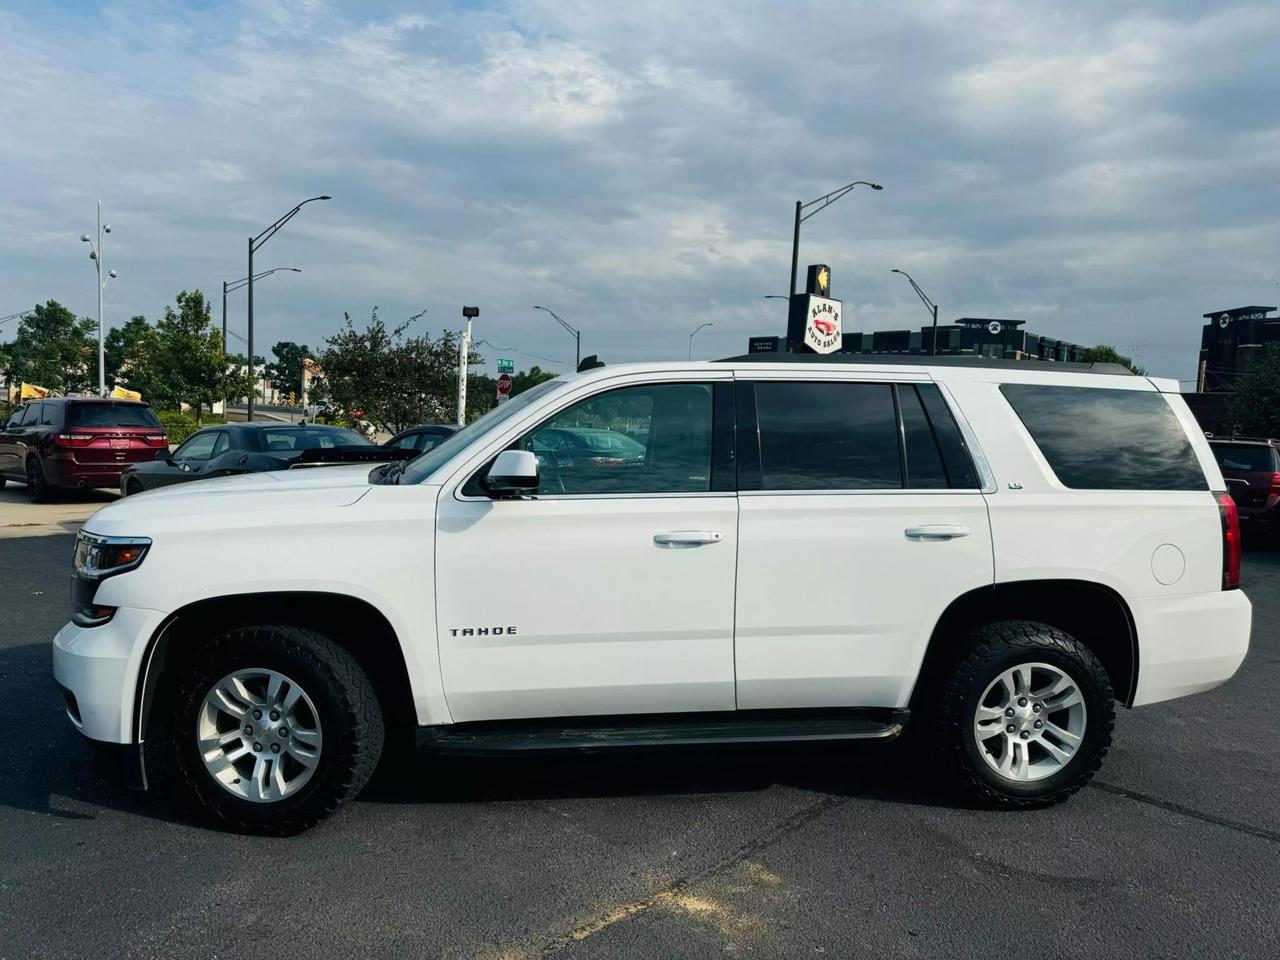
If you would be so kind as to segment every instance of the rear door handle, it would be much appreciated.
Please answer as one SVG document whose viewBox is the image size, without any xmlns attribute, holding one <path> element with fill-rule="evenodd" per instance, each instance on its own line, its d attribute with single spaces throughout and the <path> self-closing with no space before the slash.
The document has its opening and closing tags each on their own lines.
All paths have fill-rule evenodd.
<svg viewBox="0 0 1280 960">
<path fill-rule="evenodd" d="M 909 527 L 904 532 L 907 539 L 919 541 L 942 541 L 960 538 L 970 535 L 972 531 L 968 526 L 956 524 L 935 524 Z"/>
<path fill-rule="evenodd" d="M 715 531 L 710 531 L 689 530 L 687 531 L 669 531 L 655 534 L 653 538 L 654 543 L 660 545 L 702 545 L 720 542 L 723 538 L 722 533 Z"/>
</svg>

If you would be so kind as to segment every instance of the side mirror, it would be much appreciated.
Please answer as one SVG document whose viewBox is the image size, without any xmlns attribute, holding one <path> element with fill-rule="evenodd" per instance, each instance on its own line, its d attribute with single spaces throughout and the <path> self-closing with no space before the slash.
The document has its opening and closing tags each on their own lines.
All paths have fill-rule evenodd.
<svg viewBox="0 0 1280 960">
<path fill-rule="evenodd" d="M 171 457 L 170 451 L 166 448 L 165 449 L 157 450 L 154 459 L 158 461 L 169 461 Z"/>
<path fill-rule="evenodd" d="M 537 458 L 532 452 L 523 450 L 504 450 L 498 456 L 487 472 L 482 485 L 489 495 L 496 498 L 515 497 L 536 492 L 539 485 L 539 466 Z"/>
</svg>

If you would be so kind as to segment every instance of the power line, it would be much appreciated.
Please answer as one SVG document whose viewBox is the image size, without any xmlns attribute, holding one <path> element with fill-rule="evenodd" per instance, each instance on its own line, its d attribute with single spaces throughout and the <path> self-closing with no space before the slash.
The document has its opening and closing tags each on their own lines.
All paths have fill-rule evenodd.
<svg viewBox="0 0 1280 960">
<path fill-rule="evenodd" d="M 474 340 L 475 345 L 487 345 L 496 350 L 511 352 L 526 356 L 559 366 L 570 366 L 566 361 L 557 360 L 509 346 L 503 346 L 495 344 L 486 339 Z"/>
</svg>

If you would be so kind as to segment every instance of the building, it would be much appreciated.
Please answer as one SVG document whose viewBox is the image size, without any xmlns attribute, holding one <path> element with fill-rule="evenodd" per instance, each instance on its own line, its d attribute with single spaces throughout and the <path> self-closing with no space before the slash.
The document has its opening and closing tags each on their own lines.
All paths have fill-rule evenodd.
<svg viewBox="0 0 1280 960">
<path fill-rule="evenodd" d="M 1203 428 L 1210 433 L 1220 435 L 1233 432 L 1228 415 L 1231 396 L 1240 377 L 1247 373 L 1269 344 L 1280 342 L 1280 317 L 1270 315 L 1277 307 L 1256 305 L 1214 311 L 1204 314 L 1195 392 L 1184 397 Z"/>
<path fill-rule="evenodd" d="M 1003 359 L 1027 359 L 1068 362 L 1082 362 L 1089 347 L 1033 333 L 1024 328 L 1025 321 L 999 318 L 975 318 L 965 317 L 948 324 L 940 324 L 937 329 L 939 355 L 977 355 Z M 840 353 L 932 355 L 933 330 L 931 325 L 923 328 L 844 333 Z M 786 337 L 751 337 L 747 351 L 751 353 L 785 351 Z"/>
</svg>

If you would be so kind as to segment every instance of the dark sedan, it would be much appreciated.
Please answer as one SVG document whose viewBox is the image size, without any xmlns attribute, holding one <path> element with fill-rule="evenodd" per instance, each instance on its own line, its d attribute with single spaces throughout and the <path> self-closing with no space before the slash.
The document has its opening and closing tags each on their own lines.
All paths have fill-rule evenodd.
<svg viewBox="0 0 1280 960">
<path fill-rule="evenodd" d="M 323 425 L 255 422 L 221 424 L 200 429 L 171 453 L 166 450 L 157 453 L 155 461 L 131 465 L 122 473 L 121 488 L 123 495 L 132 495 L 166 485 L 229 475 L 287 469 L 302 463 L 370 461 L 404 458 L 404 454 L 377 446 L 351 430 Z"/>
<path fill-rule="evenodd" d="M 459 427 L 453 424 L 422 424 L 405 429 L 383 444 L 384 448 L 412 451 L 415 455 L 427 452 L 457 431 Z"/>
</svg>

